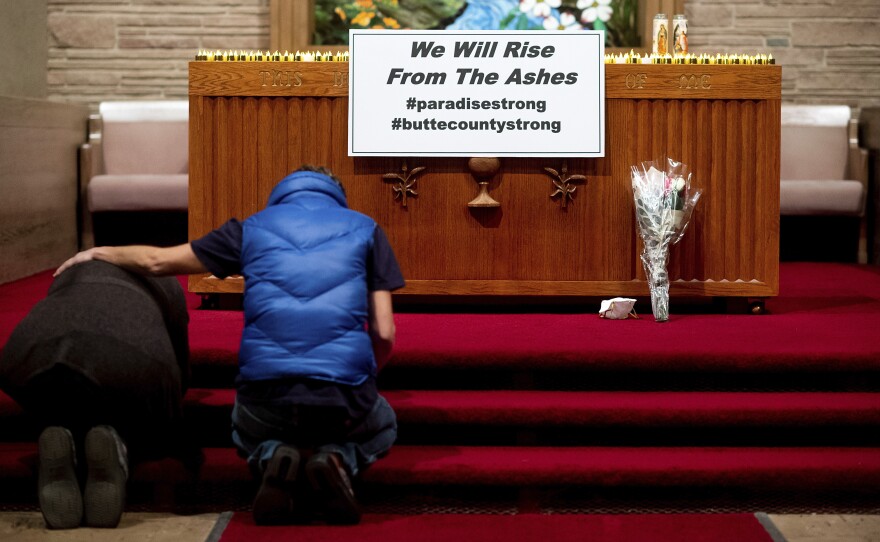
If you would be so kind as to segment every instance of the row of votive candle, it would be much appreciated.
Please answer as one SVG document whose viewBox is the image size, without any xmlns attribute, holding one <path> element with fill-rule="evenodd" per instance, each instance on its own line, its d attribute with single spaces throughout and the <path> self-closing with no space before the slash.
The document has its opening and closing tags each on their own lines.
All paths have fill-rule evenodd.
<svg viewBox="0 0 880 542">
<path fill-rule="evenodd" d="M 624 54 L 606 54 L 604 60 L 606 64 L 701 64 L 724 65 L 768 65 L 775 64 L 775 60 L 771 55 L 759 54 L 755 55 L 719 54 L 714 55 L 708 54 L 691 54 L 661 55 L 653 53 L 642 55 L 632 52 Z"/>
<path fill-rule="evenodd" d="M 201 61 L 255 61 L 300 62 L 349 62 L 349 52 L 336 52 L 338 53 L 316 51 L 312 52 L 308 51 L 291 53 L 287 51 L 282 52 L 242 51 L 215 51 L 199 50 L 194 60 Z"/>
</svg>

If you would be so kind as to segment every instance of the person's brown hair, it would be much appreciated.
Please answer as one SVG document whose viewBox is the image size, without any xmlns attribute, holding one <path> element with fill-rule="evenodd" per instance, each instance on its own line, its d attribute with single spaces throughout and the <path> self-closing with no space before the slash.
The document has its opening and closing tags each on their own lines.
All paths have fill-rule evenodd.
<svg viewBox="0 0 880 542">
<path fill-rule="evenodd" d="M 315 166 L 308 164 L 304 164 L 295 171 L 306 171 L 313 172 L 325 175 L 333 180 L 340 187 L 345 195 L 345 188 L 341 180 L 334 175 L 331 170 L 325 167 L 321 166 Z"/>
</svg>

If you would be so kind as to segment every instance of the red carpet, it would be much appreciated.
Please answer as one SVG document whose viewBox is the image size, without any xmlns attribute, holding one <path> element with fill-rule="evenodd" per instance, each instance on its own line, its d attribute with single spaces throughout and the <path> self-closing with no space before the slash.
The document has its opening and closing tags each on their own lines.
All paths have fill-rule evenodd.
<svg viewBox="0 0 880 542">
<path fill-rule="evenodd" d="M 768 315 L 757 317 L 746 314 L 676 314 L 676 299 L 671 300 L 671 320 L 659 326 L 649 314 L 638 320 L 614 321 L 599 319 L 596 307 L 584 307 L 584 314 L 454 314 L 429 314 L 401 313 L 396 315 L 398 340 L 391 363 L 422 367 L 526 367 L 530 366 L 619 370 L 623 353 L 627 369 L 674 370 L 736 370 L 783 371 L 789 369 L 816 371 L 847 369 L 877 371 L 880 345 L 875 336 L 880 326 L 880 268 L 852 264 L 782 263 L 780 269 L 780 296 L 767 300 Z M 235 366 L 242 325 L 241 312 L 191 310 L 190 337 L 193 365 Z M 0 345 L 4 344 L 12 330 L 34 304 L 44 297 L 52 276 L 47 272 L 0 286 Z M 189 293 L 188 302 L 191 309 L 198 306 L 198 297 Z"/>
<path fill-rule="evenodd" d="M 235 513 L 222 535 L 219 542 L 274 542 L 278 540 L 295 540 L 299 542 L 472 542 L 662 542 L 700 541 L 713 542 L 772 542 L 772 538 L 752 514 L 665 515 L 445 515 L 392 516 L 366 515 L 360 525 L 352 527 L 310 526 L 259 527 L 254 525 L 250 513 Z"/>
<path fill-rule="evenodd" d="M 728 426 L 841 426 L 863 424 L 880 425 L 880 395 L 873 393 L 792 392 L 784 394 L 749 392 L 590 391 L 478 390 L 386 390 L 383 394 L 397 413 L 400 421 L 439 424 L 469 423 L 486 425 L 528 427 L 579 424 L 577 425 L 650 427 L 662 424 Z M 219 399 L 214 395 L 200 400 L 205 403 Z"/>
<path fill-rule="evenodd" d="M 622 354 L 629 354 L 625 362 L 628 369 L 671 370 L 737 370 L 782 371 L 790 369 L 822 371 L 840 369 L 877 370 L 876 360 L 880 358 L 880 342 L 874 338 L 880 326 L 880 268 L 842 264 L 787 263 L 780 266 L 780 296 L 766 301 L 769 314 L 758 317 L 747 314 L 676 314 L 676 300 L 671 300 L 671 321 L 658 326 L 649 314 L 639 320 L 611 321 L 598 318 L 597 307 L 585 306 L 583 314 L 446 314 L 400 313 L 396 315 L 398 341 L 392 362 L 406 366 L 460 368 L 478 365 L 484 367 L 581 367 L 586 369 L 619 370 Z M 190 336 L 195 359 L 234 364 L 242 325 L 241 314 L 236 312 L 193 311 Z"/>
<path fill-rule="evenodd" d="M 795 490 L 806 485 L 814 489 L 870 489 L 880 487 L 880 456 L 876 448 L 776 447 L 642 447 L 444 446 L 414 446 L 396 445 L 387 456 L 362 474 L 365 481 L 386 484 L 404 484 L 526 486 L 579 485 L 600 487 L 649 485 L 655 487 L 712 487 Z"/>
<path fill-rule="evenodd" d="M 875 492 L 880 482 L 880 455 L 876 428 L 880 425 L 880 340 L 880 268 L 850 264 L 784 263 L 780 269 L 780 296 L 767 300 L 768 315 L 678 312 L 673 298 L 671 321 L 658 325 L 649 314 L 639 320 L 611 321 L 598 318 L 598 307 L 584 306 L 582 313 L 397 313 L 397 342 L 393 357 L 382 377 L 383 392 L 398 414 L 401 438 L 390 454 L 364 473 L 364 487 L 376 491 L 460 489 L 464 499 L 472 488 L 581 488 L 601 494 L 602 488 L 716 488 L 755 491 L 780 490 L 795 495 L 826 492 Z M 193 384 L 185 399 L 185 410 L 206 458 L 197 473 L 170 459 L 135 465 L 132 480 L 162 483 L 246 483 L 250 477 L 245 464 L 229 443 L 229 420 L 242 324 L 241 312 L 198 310 L 199 297 L 188 293 Z M 0 480 L 29 480 L 34 476 L 36 444 L 19 407 L 0 393 L 0 421 L 5 431 L 0 443 Z M 0 286 L 0 348 L 30 308 L 44 297 L 51 282 L 51 271 Z M 598 533 L 608 526 L 596 516 L 564 521 L 599 522 L 588 527 Z M 445 538 L 461 539 L 475 524 Z M 414 523 L 416 517 L 387 519 Z M 684 536 L 678 540 L 716 538 Z"/>
<path fill-rule="evenodd" d="M 762 370 L 827 370 L 841 367 L 877 370 L 876 360 L 880 358 L 880 341 L 875 340 L 880 324 L 880 268 L 854 265 L 793 263 L 780 265 L 780 296 L 766 300 L 769 314 L 758 317 L 746 314 L 676 314 L 676 299 L 670 300 L 671 321 L 658 326 L 649 314 L 638 320 L 612 321 L 599 319 L 595 313 L 598 307 L 584 307 L 585 314 L 455 314 L 400 314 L 398 321 L 398 351 L 407 351 L 406 363 L 449 367 L 509 363 L 512 351 L 521 366 L 573 366 L 595 369 L 619 369 L 623 352 L 631 354 L 625 362 L 630 369 L 717 370 L 757 369 Z"/>
</svg>

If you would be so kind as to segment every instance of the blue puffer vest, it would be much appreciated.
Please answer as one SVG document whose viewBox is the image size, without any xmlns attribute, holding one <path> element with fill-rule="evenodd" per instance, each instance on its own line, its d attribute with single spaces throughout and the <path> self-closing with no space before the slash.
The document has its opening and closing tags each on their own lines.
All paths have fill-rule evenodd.
<svg viewBox="0 0 880 542">
<path fill-rule="evenodd" d="M 243 222 L 242 265 L 245 281 L 244 304 L 245 326 L 240 347 L 240 376 L 246 381 L 296 377 L 306 377 L 357 386 L 376 373 L 376 365 L 365 324 L 368 318 L 366 263 L 376 225 L 369 217 L 348 209 L 344 192 L 332 179 L 320 173 L 301 171 L 287 176 L 273 189 L 266 208 Z"/>
</svg>

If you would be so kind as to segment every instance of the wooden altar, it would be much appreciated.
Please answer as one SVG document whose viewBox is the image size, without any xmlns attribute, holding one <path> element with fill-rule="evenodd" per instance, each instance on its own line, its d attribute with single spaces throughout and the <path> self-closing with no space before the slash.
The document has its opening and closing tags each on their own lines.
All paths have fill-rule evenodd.
<svg viewBox="0 0 880 542">
<path fill-rule="evenodd" d="M 694 185 L 704 190 L 684 239 L 670 251 L 671 296 L 769 297 L 778 294 L 781 67 L 773 65 L 606 65 L 606 157 L 598 159 L 505 158 L 487 188 L 500 207 L 469 208 L 479 188 L 465 158 L 352 158 L 347 155 L 347 62 L 190 62 L 190 141 L 189 236 L 194 240 L 231 217 L 243 219 L 262 208 L 276 182 L 304 163 L 329 166 L 345 183 L 350 206 L 372 217 L 383 227 L 399 259 L 407 284 L 396 296 L 647 296 L 630 185 L 630 165 L 659 156 L 670 156 L 690 165 Z M 569 173 L 587 176 L 564 206 L 544 168 L 560 169 L 565 164 Z M 242 279 L 192 276 L 189 289 L 202 293 L 241 293 Z M 420 166 L 426 169 L 409 179 L 415 192 L 404 199 L 386 174 L 405 174 Z"/>
</svg>

